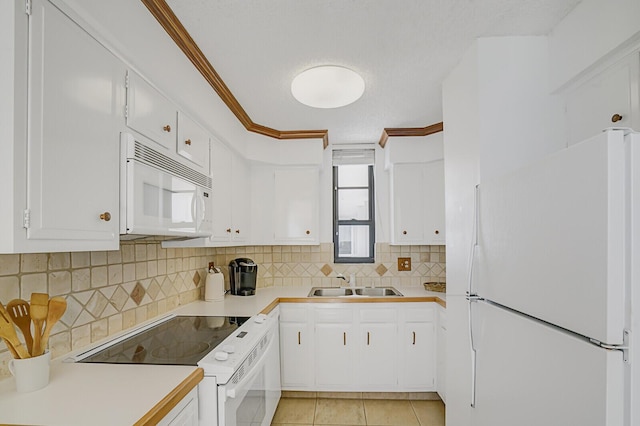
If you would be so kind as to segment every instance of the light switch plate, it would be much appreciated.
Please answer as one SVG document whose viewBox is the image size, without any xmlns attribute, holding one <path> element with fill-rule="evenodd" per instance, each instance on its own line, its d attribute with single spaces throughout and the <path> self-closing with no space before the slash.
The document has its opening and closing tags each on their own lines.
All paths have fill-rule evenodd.
<svg viewBox="0 0 640 426">
<path fill-rule="evenodd" d="M 398 260 L 398 271 L 411 271 L 411 258 L 409 257 L 399 257 Z"/>
</svg>

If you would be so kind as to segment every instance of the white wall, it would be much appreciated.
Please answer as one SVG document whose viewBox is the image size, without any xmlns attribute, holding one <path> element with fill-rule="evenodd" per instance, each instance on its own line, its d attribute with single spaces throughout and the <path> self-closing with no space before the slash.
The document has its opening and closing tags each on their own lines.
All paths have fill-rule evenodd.
<svg viewBox="0 0 640 426">
<path fill-rule="evenodd" d="M 564 85 L 591 66 L 616 49 L 620 48 L 626 42 L 636 43 L 640 42 L 640 0 L 584 0 L 557 25 L 549 35 L 550 47 L 550 55 L 552 66 L 550 71 L 551 79 L 551 88 L 555 90 Z"/>
</svg>

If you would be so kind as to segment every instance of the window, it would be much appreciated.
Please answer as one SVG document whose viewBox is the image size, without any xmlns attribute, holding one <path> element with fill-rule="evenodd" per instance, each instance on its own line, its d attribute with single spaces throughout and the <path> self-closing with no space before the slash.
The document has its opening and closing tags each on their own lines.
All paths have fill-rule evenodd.
<svg viewBox="0 0 640 426">
<path fill-rule="evenodd" d="M 374 150 L 338 150 L 333 152 L 333 179 L 334 195 L 333 199 L 334 237 L 334 263 L 374 263 L 375 228 L 374 217 L 374 175 L 373 168 Z"/>
</svg>

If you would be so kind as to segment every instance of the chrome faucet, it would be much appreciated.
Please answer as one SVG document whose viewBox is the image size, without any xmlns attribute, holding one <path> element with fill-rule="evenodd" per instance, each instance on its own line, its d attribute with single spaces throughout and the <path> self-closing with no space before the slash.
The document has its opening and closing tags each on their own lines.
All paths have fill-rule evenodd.
<svg viewBox="0 0 640 426">
<path fill-rule="evenodd" d="M 346 283 L 350 283 L 350 278 L 346 278 L 342 273 L 338 273 L 340 274 L 337 274 L 336 278 L 344 280 Z"/>
<path fill-rule="evenodd" d="M 351 274 L 349 278 L 345 277 L 342 273 L 340 273 L 335 277 L 344 280 L 345 282 L 349 284 L 350 287 L 355 287 L 356 283 L 356 275 L 355 273 Z"/>
</svg>

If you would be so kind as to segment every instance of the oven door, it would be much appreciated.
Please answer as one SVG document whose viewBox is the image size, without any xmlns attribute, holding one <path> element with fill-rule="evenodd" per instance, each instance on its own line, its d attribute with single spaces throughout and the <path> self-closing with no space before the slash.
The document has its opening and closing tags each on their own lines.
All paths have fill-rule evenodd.
<svg viewBox="0 0 640 426">
<path fill-rule="evenodd" d="M 237 384 L 230 383 L 218 387 L 219 409 L 219 425 L 232 426 L 270 426 L 281 395 L 279 349 L 279 332 L 277 326 L 272 328 L 267 350 L 263 352 L 262 357 Z"/>
<path fill-rule="evenodd" d="M 210 235 L 210 222 L 207 218 L 208 212 L 208 191 L 188 181 L 135 160 L 129 159 L 126 165 L 127 170 L 126 177 L 126 234 L 189 236 L 193 237 Z"/>
</svg>

